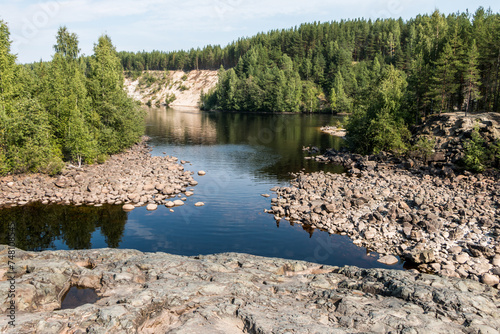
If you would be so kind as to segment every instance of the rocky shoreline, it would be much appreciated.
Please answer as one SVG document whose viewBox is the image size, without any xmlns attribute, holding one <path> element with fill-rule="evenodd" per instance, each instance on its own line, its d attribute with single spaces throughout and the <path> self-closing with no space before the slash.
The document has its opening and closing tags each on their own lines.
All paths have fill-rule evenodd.
<svg viewBox="0 0 500 334">
<path fill-rule="evenodd" d="M 40 202 L 44 204 L 83 205 L 98 205 L 107 204 L 124 205 L 124 210 L 131 210 L 135 207 L 148 205 L 148 209 L 153 210 L 159 205 L 175 206 L 184 204 L 185 197 L 193 194 L 193 189 L 187 189 L 198 184 L 192 177 L 193 172 L 184 170 L 183 161 L 179 163 L 177 158 L 168 156 L 156 157 L 150 156 L 151 148 L 146 144 L 146 136 L 141 143 L 135 145 L 123 153 L 111 156 L 104 164 L 86 165 L 81 168 L 69 166 L 58 177 L 52 177 L 40 174 L 24 175 L 13 175 L 0 178 L 0 208 L 27 204 L 33 202 Z M 173 200 L 176 196 L 183 199 Z"/>
<path fill-rule="evenodd" d="M 500 326 L 500 296 L 497 290 L 475 281 L 400 271 L 348 267 L 340 268 L 299 261 L 259 257 L 246 254 L 229 253 L 192 257 L 187 257 L 162 253 L 144 253 L 134 250 L 98 249 L 92 250 L 27 252 L 15 249 L 15 278 L 16 300 L 15 328 L 8 325 L 6 315 L 0 324 L 1 333 L 208 333 L 397 333 L 497 333 Z M 100 299 L 71 309 L 60 309 L 62 296 L 73 286 L 94 289 Z M 8 246 L 0 246 L 0 291 L 8 291 L 11 283 L 7 279 Z M 0 300 L 0 310 L 5 316 L 10 303 L 6 293 Z"/>
<path fill-rule="evenodd" d="M 436 169 L 432 167 L 406 170 L 407 163 L 396 164 L 379 156 L 366 157 L 354 154 L 330 151 L 328 155 L 316 156 L 317 161 L 341 163 L 347 169 L 347 173 L 337 174 L 319 172 L 310 174 L 298 174 L 288 187 L 275 188 L 277 198 L 272 199 L 271 210 L 265 210 L 275 215 L 276 219 L 285 219 L 326 230 L 330 233 L 347 234 L 356 244 L 385 255 L 396 255 L 416 264 L 421 271 L 435 273 L 446 276 L 461 277 L 480 281 L 499 288 L 500 278 L 500 179 L 497 174 L 470 174 L 456 175 L 451 168 Z"/>
<path fill-rule="evenodd" d="M 347 133 L 348 132 L 344 129 L 340 127 L 332 126 L 325 126 L 320 128 L 320 131 L 327 133 L 333 136 L 341 137 L 345 137 Z"/>
</svg>

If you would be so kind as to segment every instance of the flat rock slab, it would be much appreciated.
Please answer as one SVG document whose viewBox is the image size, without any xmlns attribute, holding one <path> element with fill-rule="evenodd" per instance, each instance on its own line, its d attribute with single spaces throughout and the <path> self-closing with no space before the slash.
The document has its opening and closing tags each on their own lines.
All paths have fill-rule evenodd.
<svg viewBox="0 0 500 334">
<path fill-rule="evenodd" d="M 9 327 L 6 321 L 0 322 L 0 332 L 5 333 L 210 333 L 338 333 L 400 333 L 402 328 L 411 333 L 495 333 L 500 326 L 499 308 L 500 300 L 497 290 L 476 281 L 393 270 L 324 266 L 313 263 L 232 253 L 192 257 L 186 257 L 162 253 L 144 253 L 134 250 L 102 249 L 71 251 L 26 252 L 16 249 L 15 253 L 17 270 L 16 287 L 18 294 L 16 298 L 17 311 L 15 328 Z M 58 310 L 63 295 L 73 285 L 95 289 L 100 299 L 93 304 L 86 304 L 75 309 Z M 0 245 L 0 263 L 7 263 L 9 247 Z M 0 311 L 5 315 L 10 300 L 5 297 L 0 300 Z M 3 275 L 0 291 L 8 291 L 9 283 Z"/>
</svg>

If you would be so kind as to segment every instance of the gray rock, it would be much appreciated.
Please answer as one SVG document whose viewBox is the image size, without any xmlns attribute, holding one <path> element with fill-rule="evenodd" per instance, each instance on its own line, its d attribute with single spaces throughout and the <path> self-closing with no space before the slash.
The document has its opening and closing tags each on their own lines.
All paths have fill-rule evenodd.
<svg viewBox="0 0 500 334">
<path fill-rule="evenodd" d="M 392 255 L 387 255 L 378 259 L 377 261 L 384 264 L 389 265 L 393 265 L 399 263 L 399 259 L 396 257 Z"/>
<path fill-rule="evenodd" d="M 131 204 L 126 204 L 122 206 L 122 209 L 125 211 L 131 211 L 135 209 L 135 206 Z"/>
<path fill-rule="evenodd" d="M 74 333 L 135 333 L 139 332 L 160 333 L 170 332 L 175 333 L 309 333 L 400 332 L 403 327 L 405 333 L 467 333 L 492 332 L 500 326 L 497 306 L 500 302 L 498 294 L 486 285 L 464 279 L 450 279 L 438 276 L 391 270 L 328 267 L 312 263 L 232 253 L 191 257 L 185 257 L 161 253 L 142 253 L 134 250 L 97 249 L 93 250 L 30 252 L 16 251 L 18 268 L 31 268 L 16 279 L 18 309 L 15 328 L 9 328 L 6 321 L 0 323 L 0 333 L 57 333 L 70 331 Z M 101 299 L 94 303 L 70 309 L 56 311 L 60 306 L 60 298 L 72 283 L 96 290 Z M 4 315 L 9 303 L 8 299 L 0 299 L 0 310 Z M 0 246 L 0 261 L 5 262 L 7 246 Z M 8 282 L 0 280 L 0 289 L 7 289 Z M 86 268 L 91 260 L 93 269 Z"/>
<path fill-rule="evenodd" d="M 494 285 L 498 285 L 500 282 L 499 276 L 490 274 L 488 273 L 486 273 L 482 275 L 481 280 L 485 284 L 493 286 Z"/>
</svg>

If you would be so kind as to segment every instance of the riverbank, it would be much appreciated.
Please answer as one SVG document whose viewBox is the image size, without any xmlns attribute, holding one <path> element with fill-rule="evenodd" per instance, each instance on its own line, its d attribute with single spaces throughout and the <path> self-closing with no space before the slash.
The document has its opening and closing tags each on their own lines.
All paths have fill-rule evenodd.
<svg viewBox="0 0 500 334">
<path fill-rule="evenodd" d="M 156 205 L 165 205 L 174 206 L 173 198 L 181 196 L 191 196 L 193 189 L 187 189 L 198 184 L 192 177 L 193 172 L 184 170 L 183 161 L 179 162 L 177 158 L 169 156 L 153 157 L 150 153 L 151 149 L 147 144 L 145 140 L 123 153 L 111 156 L 104 164 L 84 165 L 81 169 L 69 165 L 59 176 L 53 177 L 41 174 L 21 175 L 12 175 L 0 178 L 0 208 L 27 204 L 33 202 L 40 202 L 44 204 L 83 205 L 99 205 L 106 204 L 125 205 L 125 209 L 130 210 L 137 206 L 151 204 L 149 208 L 154 209 Z"/>
<path fill-rule="evenodd" d="M 329 267 L 307 262 L 270 258 L 234 253 L 189 257 L 160 253 L 144 253 L 134 250 L 103 249 L 72 251 L 25 252 L 15 249 L 16 299 L 15 328 L 9 327 L 7 320 L 0 322 L 0 331 L 4 333 L 32 332 L 37 333 L 76 333 L 85 332 L 156 333 L 160 332 L 197 333 L 341 333 L 363 332 L 384 333 L 395 331 L 445 333 L 497 333 L 496 328 L 500 328 L 498 309 L 500 302 L 498 291 L 478 282 L 391 270 Z M 59 310 L 63 296 L 72 286 L 94 289 L 100 299 L 76 308 Z M 0 246 L 2 269 L 0 289 L 7 292 L 10 283 L 6 280 L 7 246 Z M 0 299 L 0 311 L 6 316 L 10 299 Z"/>
<path fill-rule="evenodd" d="M 357 245 L 366 247 L 383 255 L 395 255 L 415 263 L 421 271 L 436 273 L 446 276 L 461 277 L 480 281 L 498 288 L 500 280 L 500 179 L 497 174 L 487 175 L 477 174 L 455 175 L 452 170 L 442 170 L 439 176 L 433 168 L 406 170 L 397 165 L 373 160 L 357 155 L 340 152 L 336 158 L 330 157 L 329 161 L 336 161 L 349 168 L 348 173 L 340 174 L 322 173 L 298 174 L 288 187 L 276 188 L 277 198 L 272 199 L 271 213 L 278 219 L 282 218 L 326 230 L 330 233 L 347 234 Z"/>
</svg>

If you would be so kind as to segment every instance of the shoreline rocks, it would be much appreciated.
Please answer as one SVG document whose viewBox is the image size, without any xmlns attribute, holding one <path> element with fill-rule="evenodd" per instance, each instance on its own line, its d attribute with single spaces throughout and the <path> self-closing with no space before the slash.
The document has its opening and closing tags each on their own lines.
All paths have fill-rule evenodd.
<svg viewBox="0 0 500 334">
<path fill-rule="evenodd" d="M 334 126 L 325 126 L 320 128 L 320 131 L 329 134 L 333 136 L 340 137 L 342 138 L 346 136 L 347 133 L 346 129 Z"/>
<path fill-rule="evenodd" d="M 16 249 L 16 328 L 9 327 L 7 321 L 0 322 L 0 332 L 5 333 L 31 332 L 36 333 L 219 333 L 348 333 L 359 332 L 382 333 L 394 332 L 423 333 L 497 333 L 500 323 L 498 312 L 500 301 L 498 291 L 484 284 L 468 280 L 382 269 L 339 268 L 300 261 L 260 257 L 246 254 L 230 253 L 189 257 L 160 253 L 144 253 L 134 250 L 102 249 L 67 251 L 26 252 Z M 99 299 L 93 303 L 85 304 L 72 309 L 59 310 L 63 294 L 73 286 L 96 290 Z M 8 258 L 8 246 L 0 246 L 0 262 L 5 268 Z M 10 284 L 4 273 L 0 278 L 0 290 L 7 291 Z M 0 310 L 4 315 L 10 303 L 6 297 L 0 300 Z"/>
<path fill-rule="evenodd" d="M 375 251 L 382 255 L 397 255 L 417 265 L 419 270 L 447 276 L 461 277 L 489 283 L 498 288 L 497 280 L 500 276 L 500 178 L 496 175 L 468 174 L 456 176 L 452 174 L 435 175 L 426 170 L 414 170 L 410 171 L 363 158 L 360 164 L 351 165 L 348 173 L 336 174 L 320 172 L 309 174 L 296 174 L 289 186 L 276 189 L 277 198 L 271 199 L 271 210 L 264 210 L 276 217 L 311 226 L 333 233 L 347 234 L 355 244 Z M 339 159 L 344 159 L 346 155 L 341 155 Z"/>
<path fill-rule="evenodd" d="M 31 202 L 39 202 L 46 204 L 80 205 L 84 204 L 89 205 L 114 204 L 127 206 L 126 210 L 131 210 L 135 207 L 151 204 L 164 205 L 171 199 L 182 193 L 194 194 L 186 189 L 198 183 L 192 178 L 193 172 L 185 171 L 183 165 L 178 163 L 178 158 L 169 156 L 155 157 L 150 155 L 151 149 L 144 141 L 135 145 L 125 152 L 110 157 L 104 164 L 86 165 L 81 168 L 68 167 L 59 176 L 53 177 L 41 174 L 19 175 L 12 175 L 0 178 L 0 208 L 27 204 Z"/>
</svg>

